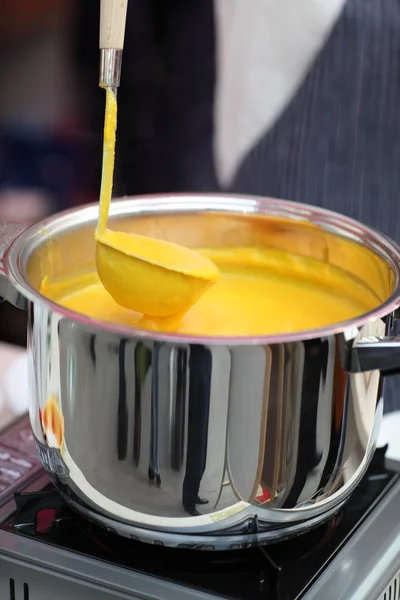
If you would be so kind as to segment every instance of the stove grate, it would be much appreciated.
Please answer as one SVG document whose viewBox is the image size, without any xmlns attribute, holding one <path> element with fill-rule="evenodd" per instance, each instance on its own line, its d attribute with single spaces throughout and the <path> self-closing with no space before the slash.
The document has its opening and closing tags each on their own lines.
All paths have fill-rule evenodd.
<svg viewBox="0 0 400 600">
<path fill-rule="evenodd" d="M 325 523 L 297 537 L 275 543 L 268 546 L 217 552 L 184 549 L 145 543 L 117 535 L 103 526 L 88 520 L 73 511 L 44 475 L 26 491 L 15 493 L 15 509 L 10 508 L 6 518 L 0 526 L 0 530 L 20 535 L 38 543 L 64 550 L 103 564 L 104 568 L 122 568 L 137 576 L 144 575 L 189 589 L 210 593 L 215 597 L 237 599 L 245 597 L 254 600 L 291 600 L 301 598 L 363 521 L 391 484 L 393 477 L 382 468 L 383 453 L 377 452 L 367 475 L 340 512 Z M 16 574 L 17 564 L 7 571 L 7 580 L 3 583 L 0 578 L 0 600 L 4 598 L 14 600 L 49 600 L 42 589 L 44 582 L 31 570 L 27 574 L 27 564 L 21 573 Z M 378 600 L 400 600 L 400 582 L 397 578 Z M 123 597 L 110 590 L 106 593 L 100 586 L 96 591 L 95 600 Z M 81 599 L 78 583 L 70 581 L 68 595 L 59 597 Z M 9 576 L 15 579 L 9 588 Z"/>
<path fill-rule="evenodd" d="M 77 552 L 142 572 L 157 574 L 165 578 L 176 581 L 181 578 L 183 569 L 187 582 L 196 587 L 201 587 L 206 579 L 213 589 L 223 595 L 228 576 L 233 587 L 245 593 L 260 594 L 269 599 L 285 598 L 288 581 L 287 570 L 297 561 L 304 562 L 328 543 L 342 525 L 343 515 L 339 513 L 325 524 L 291 540 L 290 544 L 282 542 L 269 546 L 225 552 L 210 552 L 191 550 L 189 555 L 194 560 L 188 560 L 188 552 L 182 549 L 146 544 L 118 536 L 97 524 L 80 517 L 71 510 L 51 483 L 44 490 L 14 494 L 17 510 L 5 525 L 7 529 L 49 543 L 60 545 Z"/>
</svg>

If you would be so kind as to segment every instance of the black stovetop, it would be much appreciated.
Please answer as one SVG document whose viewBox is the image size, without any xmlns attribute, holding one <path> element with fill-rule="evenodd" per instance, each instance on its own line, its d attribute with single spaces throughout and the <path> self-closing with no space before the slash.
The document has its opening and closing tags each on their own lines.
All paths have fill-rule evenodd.
<svg viewBox="0 0 400 600">
<path fill-rule="evenodd" d="M 120 537 L 80 518 L 67 506 L 50 481 L 40 491 L 16 492 L 14 496 L 14 512 L 1 524 L 1 528 L 19 535 L 33 537 L 40 542 L 54 545 L 95 558 L 211 593 L 224 598 L 258 600 L 293 600 L 301 597 L 306 590 L 351 534 L 359 525 L 391 483 L 393 477 L 382 468 L 377 456 L 367 475 L 341 511 L 328 522 L 296 538 L 264 547 L 233 551 L 213 552 L 179 549 L 147 544 Z"/>
<path fill-rule="evenodd" d="M 0 436 L 0 529 L 33 538 L 39 542 L 53 545 L 94 558 L 207 592 L 223 598 L 257 600 L 293 600 L 300 598 L 369 513 L 396 478 L 384 469 L 384 450 L 378 450 L 366 476 L 342 509 L 326 523 L 295 538 L 259 548 L 216 552 L 187 550 L 147 544 L 120 537 L 79 517 L 69 508 L 41 469 L 28 436 L 29 422 L 22 420 Z M 19 468 L 21 473 L 18 485 L 10 484 L 11 470 L 15 474 Z M 33 463 L 34 475 L 25 472 L 27 461 Z M 8 485 L 3 480 L 8 478 Z"/>
</svg>

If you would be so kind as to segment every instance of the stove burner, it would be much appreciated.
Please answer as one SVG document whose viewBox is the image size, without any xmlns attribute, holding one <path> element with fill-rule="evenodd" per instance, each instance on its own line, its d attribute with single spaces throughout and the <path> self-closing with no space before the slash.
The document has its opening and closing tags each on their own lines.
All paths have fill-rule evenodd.
<svg viewBox="0 0 400 600">
<path fill-rule="evenodd" d="M 146 544 L 128 537 L 121 537 L 97 523 L 86 520 L 71 509 L 42 472 L 36 483 L 30 484 L 29 491 L 20 491 L 14 494 L 15 508 L 3 503 L 3 520 L 0 529 L 29 538 L 40 544 L 52 545 L 69 552 L 88 556 L 93 560 L 97 560 L 210 593 L 216 597 L 238 600 L 245 597 L 251 600 L 294 600 L 300 598 L 373 508 L 381 496 L 390 486 L 395 477 L 386 472 L 383 465 L 384 449 L 377 452 L 367 475 L 341 510 L 327 522 L 296 537 L 265 546 L 216 552 L 199 551 L 195 549 L 172 548 L 156 544 Z"/>
<path fill-rule="evenodd" d="M 184 583 L 201 589 L 205 584 L 216 593 L 224 595 L 228 586 L 234 590 L 234 596 L 257 598 L 260 593 L 265 598 L 290 600 L 289 589 L 296 579 L 301 579 L 306 572 L 309 578 L 313 573 L 308 573 L 309 565 L 314 565 L 321 552 L 331 545 L 333 550 L 337 544 L 336 536 L 340 535 L 345 521 L 345 509 L 323 525 L 291 540 L 256 548 L 217 552 L 191 551 L 141 543 L 127 538 L 120 537 L 96 524 L 82 518 L 71 510 L 50 483 L 44 490 L 35 492 L 15 493 L 17 510 L 5 527 L 10 530 L 29 536 L 33 536 L 45 543 L 61 544 L 74 551 L 93 556 L 105 561 L 144 572 L 153 572 L 165 578 L 178 581 L 184 576 Z"/>
</svg>

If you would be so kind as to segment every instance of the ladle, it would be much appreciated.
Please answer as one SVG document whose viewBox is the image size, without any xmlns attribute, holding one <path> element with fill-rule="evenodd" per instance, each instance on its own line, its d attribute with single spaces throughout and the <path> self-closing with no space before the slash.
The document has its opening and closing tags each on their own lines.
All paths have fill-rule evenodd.
<svg viewBox="0 0 400 600">
<path fill-rule="evenodd" d="M 96 244 L 96 264 L 99 277 L 105 288 L 119 305 L 153 317 L 168 317 L 186 312 L 213 283 L 218 279 L 219 271 L 216 265 L 206 257 L 190 249 L 171 242 L 126 232 L 112 231 L 107 228 L 109 208 L 112 194 L 117 118 L 117 108 L 116 93 L 120 80 L 127 8 L 127 0 L 101 0 L 100 31 L 100 86 L 106 89 L 106 105 L 104 131 L 102 176 L 99 217 L 95 234 Z"/>
</svg>

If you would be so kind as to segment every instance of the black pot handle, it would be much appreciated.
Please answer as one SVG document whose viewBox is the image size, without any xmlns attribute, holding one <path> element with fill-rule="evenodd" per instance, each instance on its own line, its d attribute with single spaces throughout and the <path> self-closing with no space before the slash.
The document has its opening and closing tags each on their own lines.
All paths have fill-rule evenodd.
<svg viewBox="0 0 400 600">
<path fill-rule="evenodd" d="M 376 370 L 380 370 L 382 376 L 400 374 L 400 336 L 385 336 L 383 337 L 369 337 L 363 338 L 357 342 L 351 351 L 349 370 L 352 373 L 358 373 Z"/>
<path fill-rule="evenodd" d="M 11 243 L 27 226 L 19 223 L 0 223 L 0 301 L 2 299 L 6 300 L 18 308 L 23 309 L 27 309 L 27 299 L 17 290 L 16 290 L 9 280 L 4 269 L 3 262 L 3 257 L 8 247 Z"/>
</svg>

